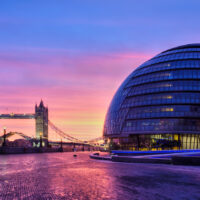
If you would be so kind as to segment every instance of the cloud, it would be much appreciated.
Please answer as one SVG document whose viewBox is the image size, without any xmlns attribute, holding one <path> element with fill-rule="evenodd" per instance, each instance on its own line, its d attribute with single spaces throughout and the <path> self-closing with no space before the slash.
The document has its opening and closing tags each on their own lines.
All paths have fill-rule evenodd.
<svg viewBox="0 0 200 200">
<path fill-rule="evenodd" d="M 56 125 L 80 138 L 84 135 L 85 139 L 97 137 L 101 135 L 105 114 L 112 97 L 116 89 L 127 75 L 151 55 L 147 55 L 134 52 L 115 52 L 108 54 L 97 53 L 91 54 L 63 50 L 41 49 L 31 49 L 24 51 L 20 51 L 0 52 L 0 99 L 1 101 L 0 112 L 27 112 L 31 113 L 34 112 L 34 106 L 35 102 L 39 102 L 42 97 L 45 104 L 48 104 L 50 118 Z M 22 128 L 25 133 L 33 135 L 35 130 L 28 124 L 26 127 Z M 15 122 L 13 122 L 18 130 L 19 128 Z M 8 124 L 14 129 L 15 126 Z"/>
</svg>

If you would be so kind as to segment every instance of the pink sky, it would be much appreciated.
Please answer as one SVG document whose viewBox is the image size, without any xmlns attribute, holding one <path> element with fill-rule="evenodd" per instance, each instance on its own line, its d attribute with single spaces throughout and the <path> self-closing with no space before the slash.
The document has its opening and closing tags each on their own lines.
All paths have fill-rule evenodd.
<svg viewBox="0 0 200 200">
<path fill-rule="evenodd" d="M 25 51 L 21 50 L 0 51 L 0 64 L 3 68 L 0 75 L 0 98 L 1 102 L 0 113 L 34 113 L 34 104 L 39 102 L 42 97 L 44 104 L 49 106 L 49 119 L 57 126 L 67 133 L 77 138 L 86 140 L 98 137 L 102 135 L 103 124 L 107 109 L 114 93 L 126 76 L 140 64 L 152 56 L 134 52 L 127 52 L 107 54 L 85 54 L 70 52 L 60 49 L 29 49 Z M 35 124 L 34 120 L 1 120 L 0 127 L 6 126 L 8 131 L 20 131 L 31 136 L 35 136 Z M 50 139 L 54 139 L 55 135 L 50 128 Z"/>
<path fill-rule="evenodd" d="M 53 1 L 45 0 L 36 2 L 31 0 L 27 1 L 3 1 L 0 6 L 0 95 L 1 101 L 0 112 L 34 112 L 34 104 L 42 98 L 49 109 L 49 115 L 52 122 L 63 130 L 78 138 L 85 139 L 95 138 L 102 135 L 102 130 L 106 112 L 113 95 L 124 79 L 139 65 L 156 54 L 167 49 L 184 44 L 199 42 L 199 34 L 200 30 L 199 21 L 200 11 L 199 13 L 200 1 L 190 1 L 182 3 L 178 1 L 144 1 L 135 1 L 129 0 L 125 1 L 93 1 L 89 0 L 69 1 Z M 0 129 L 5 124 L 9 130 L 21 131 L 30 135 L 35 135 L 34 121 L 17 121 L 1 120 Z"/>
</svg>

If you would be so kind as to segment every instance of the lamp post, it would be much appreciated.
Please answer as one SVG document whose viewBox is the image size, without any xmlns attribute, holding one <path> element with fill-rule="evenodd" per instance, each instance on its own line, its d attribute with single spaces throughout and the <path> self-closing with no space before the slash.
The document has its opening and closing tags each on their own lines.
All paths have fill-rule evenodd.
<svg viewBox="0 0 200 200">
<path fill-rule="evenodd" d="M 63 152 L 63 146 L 62 137 L 61 139 L 60 146 L 60 150 L 58 151 Z"/>
<path fill-rule="evenodd" d="M 42 133 L 40 131 L 40 147 L 42 147 Z"/>
<path fill-rule="evenodd" d="M 63 148 L 62 137 L 61 140 L 61 146 L 59 147 Z"/>
<path fill-rule="evenodd" d="M 3 141 L 3 145 L 5 148 L 6 144 L 6 127 L 2 128 L 4 129 Z"/>
</svg>

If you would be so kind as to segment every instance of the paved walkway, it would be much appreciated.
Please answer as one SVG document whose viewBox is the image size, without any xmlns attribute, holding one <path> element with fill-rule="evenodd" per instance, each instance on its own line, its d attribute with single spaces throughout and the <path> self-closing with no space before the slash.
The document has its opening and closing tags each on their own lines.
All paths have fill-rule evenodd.
<svg viewBox="0 0 200 200">
<path fill-rule="evenodd" d="M 94 200 L 163 200 L 168 200 L 172 199 L 179 200 L 200 200 L 200 167 L 180 166 L 154 164 L 124 163 L 115 163 L 107 161 L 102 161 L 94 160 L 89 158 L 89 153 L 77 153 L 78 157 L 74 158 L 72 153 L 48 153 L 44 154 L 10 155 L 0 155 L 0 199 L 3 200 L 23 199 L 27 200 L 32 199 L 36 200 L 41 199 Z"/>
</svg>

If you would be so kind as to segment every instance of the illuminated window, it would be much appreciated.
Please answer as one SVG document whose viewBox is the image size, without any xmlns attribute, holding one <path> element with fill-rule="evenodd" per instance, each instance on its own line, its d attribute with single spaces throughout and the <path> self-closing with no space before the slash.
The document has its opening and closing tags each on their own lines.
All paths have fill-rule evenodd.
<svg viewBox="0 0 200 200">
<path fill-rule="evenodd" d="M 168 87 L 172 87 L 172 84 L 166 84 L 163 86 Z"/>
<path fill-rule="evenodd" d="M 168 96 L 163 97 L 169 99 L 170 99 L 174 98 L 170 95 Z"/>
<path fill-rule="evenodd" d="M 172 108 L 162 108 L 161 111 L 164 112 L 173 112 L 175 110 Z"/>
</svg>

